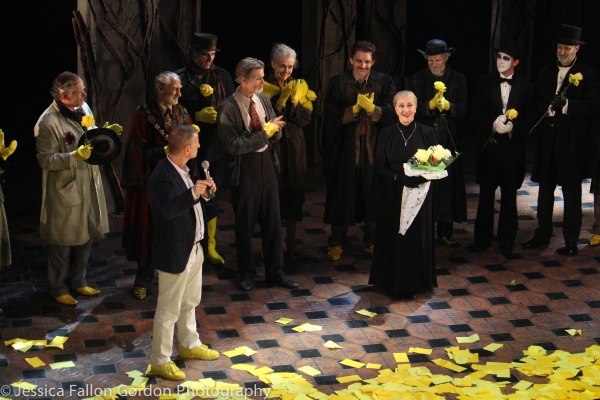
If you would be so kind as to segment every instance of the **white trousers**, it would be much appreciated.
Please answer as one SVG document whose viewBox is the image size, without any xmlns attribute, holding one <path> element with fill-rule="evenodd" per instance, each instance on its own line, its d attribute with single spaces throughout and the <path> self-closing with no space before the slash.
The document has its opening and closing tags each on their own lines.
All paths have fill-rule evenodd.
<svg viewBox="0 0 600 400">
<path fill-rule="evenodd" d="M 202 266 L 204 259 L 203 249 L 199 243 L 193 247 L 185 270 L 180 274 L 174 274 L 158 270 L 158 280 L 159 292 L 153 327 L 152 353 L 150 360 L 152 365 L 164 365 L 171 360 L 175 323 L 178 331 L 177 337 L 181 348 L 192 349 L 199 347 L 201 343 L 196 327 L 195 308 L 200 304 L 202 288 Z"/>
</svg>

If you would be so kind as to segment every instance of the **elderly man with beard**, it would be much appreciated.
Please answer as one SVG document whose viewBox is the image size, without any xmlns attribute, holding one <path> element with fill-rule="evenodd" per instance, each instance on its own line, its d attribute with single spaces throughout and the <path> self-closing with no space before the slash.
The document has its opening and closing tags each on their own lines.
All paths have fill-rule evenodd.
<svg viewBox="0 0 600 400">
<path fill-rule="evenodd" d="M 416 118 L 417 122 L 433 127 L 436 132 L 439 144 L 453 152 L 457 152 L 460 141 L 457 122 L 464 117 L 467 107 L 467 96 L 466 77 L 451 68 L 447 63 L 449 56 L 456 53 L 456 49 L 447 46 L 445 41 L 438 39 L 428 41 L 425 51 L 419 50 L 429 65 L 413 75 L 409 83 L 409 89 L 414 92 L 419 101 Z M 451 247 L 460 247 L 453 235 L 453 221 L 462 222 L 466 220 L 466 192 L 461 158 L 459 158 L 447 168 L 448 177 L 434 182 L 435 216 L 437 223 L 437 237 L 440 242 Z M 438 81 L 442 82 L 447 87 L 443 98 L 439 98 L 433 84 Z"/>
<path fill-rule="evenodd" d="M 580 40 L 582 28 L 568 25 L 560 25 L 555 39 L 557 60 L 541 69 L 536 83 L 537 109 L 539 115 L 545 115 L 539 126 L 536 155 L 532 171 L 531 180 L 539 183 L 537 216 L 538 225 L 533 238 L 522 245 L 526 249 L 537 248 L 549 243 L 553 230 L 552 216 L 555 198 L 554 192 L 557 185 L 561 186 L 564 200 L 563 235 L 565 246 L 555 250 L 562 255 L 573 256 L 578 254 L 577 242 L 579 238 L 582 221 L 582 179 L 591 178 L 595 148 L 591 145 L 598 135 L 595 117 L 597 117 L 600 100 L 598 76 L 595 70 L 577 59 L 577 53 L 584 42 Z M 583 79 L 576 85 L 570 84 L 570 76 L 580 74 Z"/>
<path fill-rule="evenodd" d="M 526 155 L 525 150 L 526 137 L 535 120 L 535 97 L 533 84 L 514 73 L 521 57 L 520 47 L 517 43 L 506 40 L 495 50 L 497 54 L 497 71 L 482 77 L 478 80 L 473 99 L 471 114 L 478 128 L 477 174 L 476 179 L 480 186 L 478 206 L 474 232 L 475 243 L 467 249 L 478 253 L 484 251 L 492 244 L 494 223 L 495 193 L 498 186 L 501 190 L 501 200 L 497 234 L 497 241 L 503 254 L 508 255 L 512 253 L 514 241 L 518 230 L 517 191 L 521 186 L 525 176 Z M 518 113 L 516 118 L 509 114 L 511 109 Z"/>
<path fill-rule="evenodd" d="M 364 221 L 364 231 L 363 244 L 366 252 L 372 256 L 374 248 L 376 197 L 378 191 L 371 189 L 378 187 L 378 175 L 373 174 L 375 151 L 379 130 L 396 122 L 392 102 L 395 90 L 392 78 L 388 75 L 371 69 L 375 62 L 375 45 L 365 41 L 357 41 L 351 48 L 349 62 L 352 68 L 348 71 L 331 78 L 325 96 L 324 125 L 322 144 L 322 159 L 327 188 L 324 222 L 331 224 L 331 233 L 328 242 L 327 258 L 331 261 L 339 260 L 347 240 L 348 227 Z"/>
<path fill-rule="evenodd" d="M 224 148 L 229 157 L 227 164 L 231 187 L 233 208 L 235 216 L 235 236 L 240 286 L 243 291 L 253 290 L 256 271 L 252 249 L 253 232 L 257 221 L 261 230 L 266 282 L 289 289 L 296 289 L 299 285 L 284 275 L 282 270 L 283 262 L 283 251 L 279 204 L 277 175 L 279 171 L 279 161 L 272 144 L 280 139 L 282 134 L 281 129 L 285 124 L 283 116 L 277 117 L 268 97 L 261 93 L 264 85 L 264 62 L 253 58 L 244 58 L 236 66 L 235 79 L 239 86 L 234 94 L 223 101 L 218 110 L 218 132 Z"/>
<path fill-rule="evenodd" d="M 215 65 L 214 61 L 216 53 L 221 50 L 217 48 L 217 36 L 207 33 L 194 33 L 191 44 L 188 49 L 188 58 L 185 68 L 176 71 L 182 83 L 180 102 L 189 112 L 195 124 L 199 126 L 202 146 L 198 157 L 192 161 L 192 175 L 204 177 L 204 170 L 200 167 L 203 160 L 209 161 L 211 175 L 218 187 L 222 184 L 224 177 L 224 154 L 217 130 L 217 110 L 224 99 L 234 93 L 235 87 L 232 78 L 226 70 Z M 216 250 L 216 242 L 217 218 L 219 210 L 219 191 L 213 202 L 207 205 L 207 227 L 206 231 L 208 243 L 207 260 L 214 265 L 221 265 L 225 262 L 223 258 Z"/>
<path fill-rule="evenodd" d="M 187 111 L 178 101 L 181 96 L 181 85 L 179 77 L 174 72 L 162 72 L 155 77 L 155 98 L 137 108 L 134 113 L 127 138 L 121 182 L 121 187 L 125 189 L 125 209 L 122 244 L 126 251 L 128 261 L 136 261 L 138 265 L 133 291 L 133 296 L 140 300 L 146 297 L 148 288 L 154 277 L 154 269 L 151 265 L 153 228 L 150 208 L 146 186 L 149 178 L 156 167 L 168 154 L 168 137 L 172 128 L 178 125 L 191 125 L 192 123 Z"/>
</svg>

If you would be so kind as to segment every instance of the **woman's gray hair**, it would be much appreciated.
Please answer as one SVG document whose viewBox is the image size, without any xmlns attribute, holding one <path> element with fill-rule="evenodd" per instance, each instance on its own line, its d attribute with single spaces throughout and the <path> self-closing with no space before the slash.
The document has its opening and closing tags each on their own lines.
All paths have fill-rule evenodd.
<svg viewBox="0 0 600 400">
<path fill-rule="evenodd" d="M 169 71 L 165 71 L 158 74 L 155 78 L 154 90 L 158 95 L 158 86 L 160 86 L 164 88 L 170 84 L 173 79 L 175 79 L 179 80 L 179 76 L 178 75 L 174 73 Z"/>
<path fill-rule="evenodd" d="M 413 98 L 415 102 L 415 107 L 418 103 L 418 100 L 415 94 L 411 91 L 407 90 L 405 90 L 398 92 L 393 98 L 393 106 L 396 107 L 397 100 L 401 97 L 411 97 Z"/>
<path fill-rule="evenodd" d="M 274 45 L 271 52 L 271 61 L 277 62 L 282 57 L 294 57 L 294 68 L 297 68 L 299 64 L 298 63 L 296 51 L 283 43 L 279 43 Z"/>
<path fill-rule="evenodd" d="M 264 69 L 264 63 L 256 58 L 247 57 L 239 61 L 236 67 L 235 72 L 235 83 L 241 84 L 242 79 L 248 80 L 251 74 L 255 70 L 260 69 Z"/>
<path fill-rule="evenodd" d="M 56 101 L 60 101 L 60 94 L 63 93 L 70 94 L 74 89 L 74 88 L 79 81 L 83 81 L 80 76 L 76 74 L 71 72 L 66 71 L 59 74 L 55 79 L 52 86 L 51 94 Z"/>
</svg>

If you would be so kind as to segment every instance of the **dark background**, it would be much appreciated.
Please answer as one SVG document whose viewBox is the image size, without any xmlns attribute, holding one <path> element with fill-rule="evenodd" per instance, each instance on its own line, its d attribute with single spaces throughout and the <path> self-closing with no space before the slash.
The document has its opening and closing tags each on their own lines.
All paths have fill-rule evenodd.
<svg viewBox="0 0 600 400">
<path fill-rule="evenodd" d="M 14 138 L 19 141 L 19 153 L 34 149 L 33 128 L 39 116 L 51 102 L 49 90 L 56 75 L 65 70 L 76 72 L 77 51 L 72 28 L 72 12 L 76 5 L 75 0 L 48 2 L 0 2 L 0 42 L 2 89 L 0 100 L 0 129 L 4 130 L 7 143 Z M 489 48 L 492 0 L 409 0 L 407 14 L 405 76 L 409 76 L 427 64 L 417 49 L 423 49 L 431 38 L 441 38 L 459 51 L 449 59 L 452 67 L 466 75 L 470 93 L 478 77 L 489 72 Z M 248 55 L 267 61 L 273 43 L 283 42 L 294 48 L 302 59 L 302 1 L 275 1 L 235 2 L 219 0 L 203 0 L 202 5 L 202 31 L 218 34 L 220 51 L 215 62 L 232 73 L 238 60 Z M 562 22 L 583 26 L 582 40 L 587 42 L 579 52 L 580 59 L 600 70 L 600 24 L 596 21 L 600 11 L 600 0 L 546 0 L 536 2 L 534 39 L 531 80 L 535 80 L 535 73 L 542 65 L 555 60 L 555 49 L 552 39 L 557 25 Z M 368 39 L 368 33 L 357 27 L 357 40 Z M 308 71 L 311 65 L 301 65 L 294 75 L 299 76 Z M 528 70 L 521 66 L 521 74 Z M 364 17 L 359 12 L 358 20 Z"/>
</svg>

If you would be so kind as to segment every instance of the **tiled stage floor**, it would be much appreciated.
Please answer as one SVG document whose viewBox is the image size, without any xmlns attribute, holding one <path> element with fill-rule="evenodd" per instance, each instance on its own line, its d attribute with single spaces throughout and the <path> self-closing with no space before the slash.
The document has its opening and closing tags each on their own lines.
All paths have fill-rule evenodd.
<svg viewBox="0 0 600 400">
<path fill-rule="evenodd" d="M 311 187 L 305 207 L 305 219 L 299 226 L 298 248 L 302 257 L 298 262 L 286 262 L 286 271 L 301 287 L 294 291 L 260 285 L 248 294 L 236 289 L 235 248 L 232 211 L 228 192 L 224 192 L 218 236 L 218 249 L 227 259 L 224 267 L 204 266 L 203 300 L 196 312 L 201 340 L 221 352 L 245 345 L 259 352 L 252 357 L 222 358 L 214 362 L 176 360 L 191 380 L 207 377 L 251 386 L 263 384 L 247 372 L 230 369 L 232 363 L 248 362 L 282 371 L 295 371 L 306 364 L 320 370 L 323 375 L 307 379 L 325 393 L 347 386 L 335 383 L 334 376 L 357 374 L 366 379 L 378 375 L 376 370 L 343 368 L 338 362 L 345 358 L 380 364 L 385 368 L 395 368 L 393 352 L 406 352 L 409 347 L 434 348 L 432 356 L 410 354 L 411 363 L 440 369 L 428 360 L 445 356 L 444 346 L 456 345 L 455 337 L 478 333 L 482 340 L 465 347 L 479 349 L 494 341 L 505 345 L 494 354 L 479 350 L 482 361 L 513 361 L 531 344 L 539 344 L 548 350 L 561 349 L 574 353 L 600 341 L 600 249 L 587 246 L 593 215 L 593 197 L 586 193 L 590 183 L 584 184 L 584 220 L 578 256 L 571 258 L 557 256 L 554 251 L 563 244 L 558 220 L 553 240 L 547 248 L 525 251 L 516 245 L 514 254 L 505 258 L 495 246 L 485 253 L 472 254 L 463 247 L 471 243 L 478 191 L 472 172 L 467 174 L 469 222 L 455 225 L 455 236 L 463 246 L 457 250 L 437 245 L 438 288 L 433 295 L 423 295 L 414 300 L 393 300 L 367 284 L 371 259 L 363 253 L 360 228 L 351 228 L 351 242 L 338 262 L 327 262 L 325 255 L 329 227 L 322 223 L 325 189 L 317 168 L 311 174 Z M 136 265 L 126 261 L 121 244 L 122 216 L 111 216 L 111 234 L 94 245 L 87 272 L 89 284 L 103 290 L 98 297 L 77 296 L 78 307 L 60 306 L 46 292 L 45 252 L 38 231 L 40 195 L 39 169 L 35 166 L 17 168 L 4 189 L 13 249 L 13 265 L 0 270 L 0 305 L 6 312 L 0 319 L 1 339 L 42 339 L 62 335 L 69 337 L 64 350 L 35 348 L 24 354 L 0 343 L 0 386 L 21 380 L 49 388 L 89 385 L 102 388 L 131 383 L 125 372 L 135 369 L 144 370 L 149 361 L 153 315 L 157 291 L 155 284 L 149 297 L 141 302 L 130 295 Z M 535 227 L 537 187 L 526 179 L 519 196 L 520 227 L 517 242 L 529 240 Z M 299 333 L 273 322 L 281 317 L 293 318 L 292 326 L 308 322 L 322 326 L 324 331 Z M 36 356 L 48 363 L 73 360 L 75 367 L 52 370 L 48 366 L 34 369 L 23 359 Z M 176 383 L 153 378 L 147 383 L 161 387 L 176 388 Z M 344 349 L 333 352 L 322 346 L 329 339 L 342 345 Z M 354 312 L 364 308 L 379 313 L 370 320 Z M 557 189 L 556 215 L 562 219 L 561 193 Z M 582 336 L 569 337 L 564 328 L 582 329 Z M 260 243 L 256 238 L 255 249 L 259 263 Z"/>
</svg>

